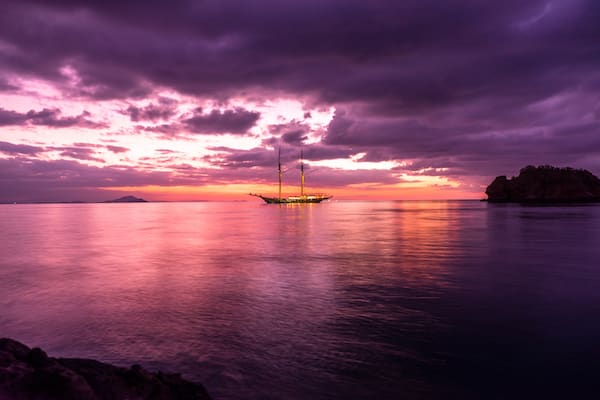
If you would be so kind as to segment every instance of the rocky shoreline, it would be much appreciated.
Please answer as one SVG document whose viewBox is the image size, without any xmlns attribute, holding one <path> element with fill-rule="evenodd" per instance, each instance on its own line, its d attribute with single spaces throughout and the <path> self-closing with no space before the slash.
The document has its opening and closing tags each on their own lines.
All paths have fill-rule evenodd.
<svg viewBox="0 0 600 400">
<path fill-rule="evenodd" d="M 0 341 L 0 400 L 106 400 L 110 399 L 149 400 L 185 399 L 194 400 L 210 400 L 209 396 L 202 385 L 185 380 L 178 374 L 152 373 L 137 365 L 127 368 L 118 367 L 90 359 L 66 358 L 52 358 L 39 348 L 32 349 L 17 341 L 3 337 Z"/>
</svg>

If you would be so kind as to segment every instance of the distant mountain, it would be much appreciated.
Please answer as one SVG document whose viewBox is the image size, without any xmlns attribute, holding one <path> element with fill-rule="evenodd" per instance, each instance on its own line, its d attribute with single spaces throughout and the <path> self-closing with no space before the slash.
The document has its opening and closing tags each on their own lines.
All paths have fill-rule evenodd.
<svg viewBox="0 0 600 400">
<path fill-rule="evenodd" d="M 103 202 L 108 203 L 120 203 L 139 202 L 147 202 L 146 200 L 132 196 L 125 196 L 117 199 L 105 201 Z"/>
<path fill-rule="evenodd" d="M 509 179 L 505 176 L 499 176 L 486 188 L 486 193 L 490 202 L 551 203 L 585 202 L 600 202 L 600 180 L 590 172 L 582 169 L 564 168 L 558 168 L 546 165 L 537 167 L 533 166 L 528 166 L 520 170 L 519 176 Z"/>
</svg>

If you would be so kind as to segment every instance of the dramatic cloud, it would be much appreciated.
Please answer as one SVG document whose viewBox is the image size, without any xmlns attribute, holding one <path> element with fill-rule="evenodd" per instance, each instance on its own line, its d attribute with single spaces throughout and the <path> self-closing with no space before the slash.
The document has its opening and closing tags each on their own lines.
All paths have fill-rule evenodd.
<svg viewBox="0 0 600 400">
<path fill-rule="evenodd" d="M 148 121 L 167 120 L 174 116 L 177 112 L 177 103 L 175 100 L 163 97 L 159 99 L 158 104 L 150 104 L 144 107 L 140 107 L 130 106 L 125 110 L 125 114 L 129 115 L 131 120 L 136 122 L 141 121 Z"/>
<path fill-rule="evenodd" d="M 296 130 L 294 131 L 290 131 L 283 134 L 281 138 L 285 143 L 290 144 L 298 145 L 303 143 L 307 138 L 307 136 L 305 132 L 300 130 Z"/>
<path fill-rule="evenodd" d="M 39 153 L 44 151 L 44 147 L 26 145 L 24 144 L 15 144 L 7 142 L 0 141 L 0 153 L 11 155 L 35 155 Z"/>
<path fill-rule="evenodd" d="M 264 167 L 272 170 L 276 169 L 279 156 L 283 165 L 290 164 L 297 164 L 300 157 L 300 151 L 297 147 L 283 146 L 279 146 L 276 150 L 260 147 L 247 150 L 242 150 L 225 147 L 220 147 L 208 148 L 217 154 L 204 157 L 204 160 L 213 165 L 225 168 L 235 168 Z M 320 144 L 304 145 L 302 148 L 304 159 L 308 161 L 317 161 L 348 158 L 356 153 L 349 148 L 332 146 L 325 146 Z"/>
<path fill-rule="evenodd" d="M 197 108 L 192 117 L 183 120 L 183 123 L 188 130 L 193 133 L 206 134 L 224 133 L 241 134 L 245 134 L 250 128 L 254 126 L 260 115 L 259 113 L 246 110 L 239 108 L 223 110 L 213 110 L 208 113 L 203 113 L 201 108 Z"/>
<path fill-rule="evenodd" d="M 545 1 L 521 2 L 514 0 L 497 3 L 450 0 L 442 4 L 432 0 L 387 1 L 371 3 L 358 0 L 283 2 L 273 0 L 248 3 L 236 1 L 223 4 L 184 2 L 163 3 L 65 2 L 16 2 L 3 13 L 1 34 L 12 45 L 5 63 L 8 68 L 56 79 L 67 79 L 55 71 L 57 65 L 68 65 L 77 72 L 79 88 L 90 88 L 90 95 L 101 93 L 131 97 L 132 93 L 142 94 L 149 81 L 195 95 L 233 94 L 252 87 L 316 94 L 322 101 L 333 102 L 362 100 L 376 102 L 381 110 L 402 110 L 444 105 L 464 100 L 466 95 L 484 96 L 491 91 L 503 96 L 528 94 L 524 98 L 538 98 L 587 78 L 581 76 L 582 69 L 591 71 L 597 58 L 593 49 L 596 42 L 598 7 L 594 1 L 567 1 L 557 4 L 542 17 L 536 19 L 547 6 Z M 35 41 L 45 46 L 35 53 L 25 50 Z M 568 73 L 557 80 L 551 73 L 562 68 Z M 24 30 L 19 21 L 25 21 L 29 29 Z M 542 46 L 550 41 L 554 46 Z"/>
<path fill-rule="evenodd" d="M 35 201 L 106 200 L 106 193 L 99 189 L 109 187 L 155 185 L 170 186 L 177 185 L 202 184 L 206 179 L 203 174 L 189 173 L 185 175 L 180 175 L 174 172 L 160 172 L 121 166 L 113 166 L 97 167 L 70 160 L 39 160 L 28 158 L 17 157 L 9 159 L 0 159 L 0 201 Z"/>
<path fill-rule="evenodd" d="M 80 160 L 94 161 L 103 163 L 104 160 L 95 156 L 96 152 L 94 149 L 86 147 L 52 147 L 51 150 L 58 151 L 61 157 L 70 158 Z"/>
<path fill-rule="evenodd" d="M 11 84 L 7 81 L 0 77 L 0 92 L 7 91 L 15 91 L 19 89 L 17 86 Z"/>
<path fill-rule="evenodd" d="M 13 111 L 0 108 L 0 126 L 18 125 L 23 124 L 26 120 L 26 115 Z"/>
<path fill-rule="evenodd" d="M 26 0 L 5 2 L 0 18 L 0 92 L 26 94 L 44 91 L 34 84 L 26 89 L 27 82 L 43 82 L 59 93 L 56 106 L 45 100 L 28 112 L 20 112 L 7 101 L 0 104 L 0 126 L 17 128 L 103 128 L 103 123 L 95 122 L 96 111 L 86 105 L 112 101 L 111 110 L 119 118 L 101 117 L 114 126 L 114 134 L 196 143 L 209 154 L 201 160 L 214 166 L 212 178 L 220 182 L 241 180 L 247 167 L 259 175 L 272 164 L 273 148 L 281 147 L 287 159 L 296 158 L 301 147 L 309 161 L 348 159 L 361 153 L 363 163 L 393 162 L 394 171 L 373 170 L 368 178 L 387 183 L 403 174 L 445 177 L 469 182 L 476 192 L 495 175 L 515 173 L 526 164 L 553 164 L 587 168 L 600 175 L 600 52 L 600 3 L 594 0 L 534 1 L 411 0 L 401 1 L 328 0 L 280 1 L 127 1 Z M 61 99 L 80 102 L 95 114 L 62 115 Z M 63 156 L 87 161 L 102 157 L 94 152 L 63 150 Z M 136 147 L 148 169 L 158 145 Z M 302 104 L 300 114 L 275 103 L 281 98 Z M 121 142 L 101 150 L 122 154 L 133 145 Z M 23 146 L 22 152 L 4 144 L 3 154 L 39 154 Z M 226 134 L 235 135 L 235 140 L 257 139 L 237 147 Z M 322 115 L 325 110 L 336 110 L 331 121 Z M 275 117 L 267 115 L 270 106 Z"/>
<path fill-rule="evenodd" d="M 211 164 L 223 168 L 240 168 L 263 167 L 272 167 L 276 166 L 277 159 L 273 156 L 276 154 L 272 151 L 264 148 L 256 148 L 248 150 L 238 150 L 225 147 L 221 147 L 217 148 L 208 148 L 210 150 L 219 152 L 215 155 L 207 156 L 203 159 Z"/>
<path fill-rule="evenodd" d="M 177 138 L 179 134 L 184 130 L 179 124 L 173 123 L 175 124 L 144 125 L 135 125 L 135 131 L 139 133 L 152 133 L 157 135 L 162 138 L 171 139 Z"/>
<path fill-rule="evenodd" d="M 79 115 L 66 117 L 61 115 L 61 111 L 57 109 L 43 109 L 39 111 L 31 110 L 25 113 L 21 113 L 0 108 L 0 126 L 19 125 L 36 125 L 55 128 L 73 127 L 74 126 L 88 128 L 96 128 L 105 127 L 105 124 L 96 122 L 89 120 L 90 113 L 85 111 Z"/>
</svg>

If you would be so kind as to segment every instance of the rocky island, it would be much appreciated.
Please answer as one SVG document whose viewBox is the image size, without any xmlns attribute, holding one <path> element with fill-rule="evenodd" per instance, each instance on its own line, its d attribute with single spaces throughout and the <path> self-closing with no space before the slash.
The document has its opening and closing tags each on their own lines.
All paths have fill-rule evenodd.
<svg viewBox="0 0 600 400">
<path fill-rule="evenodd" d="M 568 168 L 560 168 L 549 166 L 528 166 L 520 170 L 519 176 L 509 179 L 505 176 L 499 176 L 487 187 L 486 192 L 489 202 L 549 203 L 596 202 L 600 202 L 600 179 L 587 170 Z"/>
<path fill-rule="evenodd" d="M 31 349 L 13 339 L 1 338 L 0 343 L 0 399 L 39 400 L 106 400 L 110 399 L 153 400 L 181 399 L 198 400 L 209 400 L 210 398 L 202 385 L 186 381 L 178 374 L 152 373 L 137 365 L 127 369 L 89 359 L 59 358 L 48 357 L 45 352 L 38 348 Z"/>
<path fill-rule="evenodd" d="M 111 200 L 103 201 L 106 203 L 120 203 L 139 202 L 148 202 L 142 198 L 138 198 L 134 196 L 128 195 L 130 196 L 119 197 L 121 198 Z"/>
</svg>

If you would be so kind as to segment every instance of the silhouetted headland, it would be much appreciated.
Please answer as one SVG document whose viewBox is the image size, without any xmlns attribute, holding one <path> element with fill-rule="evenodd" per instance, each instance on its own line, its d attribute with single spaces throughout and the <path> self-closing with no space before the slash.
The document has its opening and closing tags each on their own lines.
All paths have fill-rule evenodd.
<svg viewBox="0 0 600 400">
<path fill-rule="evenodd" d="M 0 398 L 29 400 L 38 399 L 50 400 L 67 399 L 103 400 L 108 399 L 154 399 L 158 400 L 175 399 L 205 400 L 211 399 L 202 385 L 186 381 L 178 374 L 152 373 L 137 365 L 127 369 L 89 359 L 63 358 L 48 357 L 45 352 L 38 348 L 31 349 L 19 342 L 3 337 L 0 341 Z"/>
<path fill-rule="evenodd" d="M 139 198 L 129 195 L 131 196 L 126 196 L 118 198 L 119 199 L 109 200 L 105 201 L 105 203 L 116 203 L 135 202 L 147 202 L 147 201 L 141 198 Z"/>
<path fill-rule="evenodd" d="M 596 202 L 600 202 L 600 180 L 590 172 L 582 169 L 560 168 L 549 166 L 528 166 L 520 170 L 519 176 L 509 179 L 505 176 L 499 176 L 487 187 L 486 192 L 489 202 L 549 203 Z"/>
</svg>

